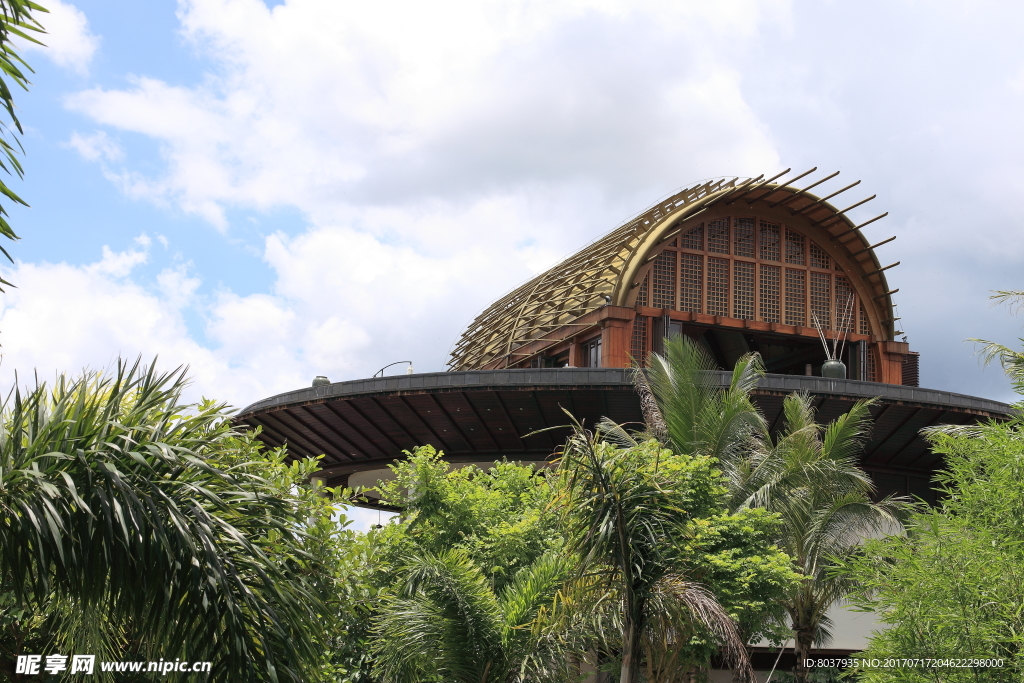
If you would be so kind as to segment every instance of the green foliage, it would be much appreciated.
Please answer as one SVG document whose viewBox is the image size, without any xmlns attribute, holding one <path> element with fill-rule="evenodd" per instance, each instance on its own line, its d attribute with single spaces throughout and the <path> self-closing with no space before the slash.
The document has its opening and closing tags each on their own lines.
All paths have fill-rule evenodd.
<svg viewBox="0 0 1024 683">
<path fill-rule="evenodd" d="M 435 449 L 426 445 L 407 454 L 408 458 L 391 466 L 395 478 L 377 487 L 385 503 L 402 509 L 398 519 L 365 537 L 376 563 L 369 579 L 382 596 L 369 643 L 377 675 L 387 681 L 456 680 L 490 681 L 523 680 L 554 680 L 565 659 L 550 656 L 552 643 L 535 635 L 530 625 L 540 606 L 551 598 L 561 581 L 565 559 L 556 559 L 562 544 L 555 517 L 544 512 L 551 495 L 548 471 L 501 461 L 486 471 L 474 466 L 452 468 Z"/>
<path fill-rule="evenodd" d="M 645 379 L 643 372 L 637 371 L 637 380 L 642 396 L 649 391 L 653 396 L 653 402 L 645 400 L 648 425 L 654 434 L 676 453 L 701 455 L 716 458 L 722 467 L 727 468 L 743 454 L 751 436 L 765 433 L 764 421 L 749 396 L 764 372 L 759 355 L 750 353 L 738 360 L 732 373 L 728 387 L 720 388 L 710 371 L 718 368 L 706 350 L 682 335 L 665 341 L 665 355 L 652 354 L 649 359 L 650 368 Z"/>
<path fill-rule="evenodd" d="M 860 401 L 846 414 L 824 427 L 816 422 L 810 397 L 795 393 L 784 400 L 783 411 L 785 428 L 775 441 L 758 441 L 745 460 L 734 469 L 733 498 L 743 507 L 759 507 L 778 513 L 782 522 L 777 540 L 793 561 L 794 568 L 804 579 L 783 599 L 795 638 L 797 680 L 807 680 L 808 670 L 802 665 L 813 645 L 825 646 L 831 638 L 828 610 L 848 595 L 853 586 L 846 577 L 832 571 L 835 563 L 856 554 L 865 538 L 901 530 L 901 502 L 891 498 L 872 502 L 874 487 L 868 475 L 857 466 L 857 458 L 870 427 L 869 401 Z"/>
<path fill-rule="evenodd" d="M 795 580 L 786 557 L 765 541 L 775 532 L 775 517 L 761 512 L 729 513 L 726 507 L 727 493 L 721 473 L 711 457 L 675 454 L 651 440 L 621 449 L 579 429 L 566 445 L 559 468 L 559 502 L 570 549 L 581 558 L 576 580 L 566 589 L 564 624 L 596 635 L 596 642 L 581 645 L 621 654 L 620 681 L 637 681 L 643 663 L 649 681 L 673 681 L 693 666 L 705 666 L 718 645 L 744 678 L 751 676 L 742 639 L 729 612 L 754 623 Z M 731 604 L 724 608 L 719 596 Z"/>
<path fill-rule="evenodd" d="M 398 591 L 385 602 L 375 626 L 374 650 L 378 657 L 375 669 L 385 683 L 417 683 L 423 681 L 474 683 L 552 682 L 566 661 L 548 649 L 546 640 L 536 638 L 531 626 L 541 607 L 552 599 L 566 572 L 567 561 L 553 554 L 544 555 L 517 572 L 513 580 L 500 592 L 495 592 L 490 580 L 471 560 L 465 550 L 453 549 L 437 554 L 423 554 L 412 557 L 403 568 L 404 578 Z"/>
<path fill-rule="evenodd" d="M 763 372 L 757 356 L 746 356 L 735 366 L 729 387 L 719 388 L 708 371 L 715 366 L 704 350 L 685 336 L 666 341 L 665 356 L 652 355 L 649 382 L 653 405 L 646 406 L 648 429 L 680 451 L 715 457 L 728 479 L 729 509 L 740 511 L 761 508 L 775 514 L 781 522 L 772 538 L 792 560 L 792 568 L 803 580 L 789 585 L 788 594 L 775 606 L 764 604 L 760 610 L 752 610 L 739 621 L 746 632 L 780 640 L 778 605 L 786 608 L 800 662 L 814 644 L 824 645 L 830 638 L 827 610 L 851 590 L 851 582 L 831 570 L 836 561 L 854 554 L 865 536 L 900 529 L 900 502 L 891 499 L 872 503 L 873 485 L 868 475 L 856 465 L 870 424 L 870 401 L 861 402 L 827 426 L 817 424 L 809 397 L 797 393 L 786 398 L 783 405 L 784 431 L 774 441 L 749 396 Z M 807 680 L 808 671 L 798 662 L 797 679 Z M 648 386 L 638 372 L 641 393 Z"/>
<path fill-rule="evenodd" d="M 286 464 L 282 450 L 263 453 L 254 436 L 233 431 L 221 404 L 186 405 L 179 400 L 185 381 L 182 371 L 159 375 L 154 369 L 120 363 L 112 375 L 59 376 L 52 387 L 40 384 L 26 394 L 19 390 L 0 408 L 0 585 L 7 608 L 3 616 L 9 637 L 42 633 L 59 643 L 86 636 L 97 646 L 139 655 L 139 659 L 179 658 L 212 660 L 215 670 L 235 672 L 238 680 L 302 679 L 303 669 L 319 659 L 314 643 L 318 617 L 325 613 L 311 581 L 319 570 L 302 527 L 317 509 L 314 496 L 295 485 L 316 466 L 310 462 Z"/>
<path fill-rule="evenodd" d="M 44 32 L 34 13 L 48 11 L 41 6 L 28 0 L 0 0 L 0 103 L 7 115 L 7 120 L 0 120 L 0 170 L 23 177 L 23 169 L 17 156 L 24 150 L 14 133 L 23 134 L 23 129 L 17 115 L 10 83 L 27 91 L 29 83 L 25 74 L 32 71 L 10 40 L 14 37 L 33 43 L 42 44 L 34 35 Z M 8 211 L 0 203 L 0 234 L 12 240 L 19 239 L 6 219 Z M 12 201 L 26 206 L 28 205 L 0 179 L 0 193 Z M 10 254 L 0 245 L 0 251 L 10 260 Z M 1 278 L 0 284 L 9 284 Z"/>
<path fill-rule="evenodd" d="M 556 520 L 543 513 L 551 494 L 546 471 L 510 462 L 498 462 L 486 471 L 474 466 L 451 468 L 431 446 L 424 446 L 408 454 L 408 458 L 392 466 L 395 478 L 379 487 L 383 502 L 402 509 L 400 524 L 387 525 L 380 533 L 377 542 L 381 545 L 384 565 L 400 566 L 412 552 L 438 554 L 452 548 L 461 548 L 500 590 L 518 570 L 529 565 L 546 552 L 560 545 Z"/>
<path fill-rule="evenodd" d="M 739 632 L 745 643 L 767 640 L 780 643 L 792 636 L 783 619 L 782 601 L 800 581 L 800 575 L 793 570 L 791 558 L 778 548 L 779 520 L 777 515 L 762 509 L 745 509 L 732 513 L 720 513 L 710 518 L 693 520 L 687 529 L 678 551 L 679 558 L 689 576 L 712 589 L 717 598 L 731 618 L 736 622 Z"/>
<path fill-rule="evenodd" d="M 980 354 L 983 363 L 987 364 L 997 361 L 1011 381 L 1016 393 L 1024 395 L 1024 353 L 995 342 L 975 338 L 967 340 L 981 345 Z M 1018 313 L 1024 306 L 1024 291 L 1008 290 L 999 290 L 992 293 L 991 299 L 995 302 L 1006 304 L 1010 309 L 1011 313 Z M 1024 338 L 1017 340 L 1024 343 Z M 1020 402 L 1017 407 L 1024 407 Z"/>
<path fill-rule="evenodd" d="M 945 469 L 937 478 L 944 494 L 940 509 L 921 508 L 910 520 L 907 537 L 892 537 L 868 543 L 863 555 L 844 564 L 844 570 L 862 584 L 855 603 L 876 613 L 890 627 L 875 634 L 864 654 L 869 657 L 972 658 L 1004 660 L 1001 668 L 904 668 L 884 673 L 868 669 L 861 673 L 862 681 L 894 681 L 910 683 L 939 680 L 955 683 L 970 681 L 1019 681 L 1024 673 L 1024 452 L 1024 424 L 1019 417 L 1007 423 L 932 431 L 933 449 L 945 457 Z"/>
</svg>

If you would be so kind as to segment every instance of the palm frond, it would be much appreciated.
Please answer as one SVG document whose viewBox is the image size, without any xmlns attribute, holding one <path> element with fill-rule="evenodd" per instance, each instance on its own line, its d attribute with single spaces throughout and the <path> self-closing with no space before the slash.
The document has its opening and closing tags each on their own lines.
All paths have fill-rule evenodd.
<svg viewBox="0 0 1024 683">
<path fill-rule="evenodd" d="M 678 575 L 668 575 L 657 584 L 657 591 L 677 603 L 678 607 L 674 621 L 678 622 L 686 618 L 698 624 L 711 634 L 720 647 L 720 652 L 727 666 L 739 675 L 739 680 L 753 683 L 756 679 L 747 654 L 746 645 L 737 628 L 735 623 L 716 598 L 705 586 Z"/>
<path fill-rule="evenodd" d="M 119 362 L 112 375 L 59 376 L 51 388 L 41 383 L 24 393 L 19 387 L 0 407 L 0 579 L 23 601 L 45 602 L 51 595 L 69 596 L 87 606 L 108 605 L 108 617 L 116 623 L 135 622 L 151 643 L 180 643 L 189 657 L 209 659 L 224 670 L 244 671 L 243 680 L 299 678 L 298 664 L 312 658 L 312 646 L 302 627 L 309 624 L 319 600 L 297 583 L 285 580 L 282 567 L 256 540 L 272 534 L 285 557 L 301 558 L 301 534 L 290 501 L 266 493 L 272 488 L 252 466 L 219 467 L 228 453 L 247 448 L 247 436 L 231 430 L 223 405 L 207 403 L 197 406 L 180 403 L 186 369 L 162 374 L 136 360 L 134 364 Z"/>
</svg>

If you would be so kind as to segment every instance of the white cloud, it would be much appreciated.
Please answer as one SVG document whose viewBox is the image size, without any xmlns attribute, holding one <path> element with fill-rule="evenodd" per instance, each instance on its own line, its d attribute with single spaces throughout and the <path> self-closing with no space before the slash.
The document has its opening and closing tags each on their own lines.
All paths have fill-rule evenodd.
<svg viewBox="0 0 1024 683">
<path fill-rule="evenodd" d="M 270 9 L 260 0 L 178 0 L 181 34 L 210 65 L 199 82 L 177 82 L 144 75 L 74 93 L 65 104 L 121 139 L 144 137 L 158 151 L 155 159 L 118 154 L 92 138 L 75 145 L 129 196 L 183 209 L 228 232 L 233 209 L 298 208 L 310 225 L 302 235 L 274 236 L 263 246 L 276 278 L 273 288 L 249 297 L 221 291 L 212 301 L 206 337 L 231 358 L 252 357 L 255 371 L 292 378 L 318 373 L 367 374 L 386 362 L 418 354 L 430 360 L 416 366 L 439 369 L 444 353 L 471 314 L 515 284 L 686 182 L 713 175 L 772 173 L 789 164 L 802 170 L 818 164 L 865 180 L 865 195 L 878 192 L 877 212 L 891 211 L 890 219 L 870 225 L 870 236 L 901 235 L 892 253 L 905 264 L 892 275 L 912 344 L 923 349 L 925 381 L 945 373 L 939 386 L 966 391 L 959 379 L 979 376 L 958 339 L 985 333 L 982 328 L 955 330 L 992 287 L 1013 287 L 1024 253 L 1015 198 L 1021 191 L 1019 111 L 1024 100 L 1015 28 L 1024 17 L 1024 9 L 990 0 L 972 4 L 941 2 L 924 15 L 916 2 L 820 3 L 745 0 L 711 3 L 692 0 L 440 0 L 436 2 L 289 0 Z"/>
<path fill-rule="evenodd" d="M 20 45 L 22 49 L 40 52 L 59 65 L 81 75 L 86 75 L 93 57 L 99 46 L 100 39 L 91 33 L 86 15 L 74 6 L 61 0 L 48 0 L 45 5 L 49 13 L 36 13 L 36 17 L 44 27 L 46 34 L 33 36 L 45 44 L 45 47 L 21 40 Z"/>
<path fill-rule="evenodd" d="M 124 158 L 124 152 L 120 145 L 109 137 L 105 131 L 97 131 L 90 135 L 84 136 L 77 132 L 72 133 L 67 145 L 78 152 L 86 161 L 117 162 Z"/>
<path fill-rule="evenodd" d="M 102 248 L 99 260 L 81 265 L 19 262 L 8 277 L 19 285 L 0 297 L 1 385 L 8 385 L 15 370 L 25 377 L 37 369 L 44 378 L 57 371 L 104 367 L 117 357 L 150 359 L 158 354 L 165 368 L 190 365 L 194 379 L 195 394 L 226 400 L 239 407 L 266 396 L 308 385 L 312 377 L 323 373 L 336 381 L 364 377 L 389 361 L 411 359 L 420 371 L 441 370 L 444 352 L 472 311 L 483 304 L 487 295 L 471 284 L 499 265 L 499 257 L 479 260 L 473 250 L 429 256 L 345 228 L 323 227 L 292 238 L 274 234 L 266 240 L 265 259 L 276 276 L 269 292 L 240 295 L 229 290 L 205 291 L 201 278 L 189 263 L 154 264 L 152 260 L 168 256 L 151 253 L 154 241 L 143 234 L 127 249 Z M 501 264 L 512 274 L 527 272 L 523 264 L 510 261 Z M 438 320 L 435 312 L 448 306 L 456 313 Z"/>
<path fill-rule="evenodd" d="M 496 201 L 524 201 L 528 213 L 544 209 L 568 195 L 590 192 L 617 214 L 707 173 L 759 173 L 779 164 L 774 145 L 741 94 L 741 81 L 731 64 L 762 23 L 787 14 L 786 2 L 579 2 L 575 0 L 434 3 L 396 2 L 341 4 L 328 0 L 293 0 L 270 10 L 259 0 L 181 1 L 178 6 L 184 34 L 217 65 L 201 84 L 191 87 L 138 76 L 127 89 L 94 88 L 69 96 L 67 105 L 101 124 L 158 140 L 166 172 L 146 177 L 129 170 L 118 176 L 123 188 L 133 196 L 173 202 L 224 229 L 226 208 L 298 207 L 318 225 L 360 220 L 360 211 L 382 206 L 463 206 L 486 195 Z M 537 237 L 528 221 L 507 228 Z M 430 240 L 440 235 L 413 235 L 397 226 L 402 238 Z"/>
</svg>

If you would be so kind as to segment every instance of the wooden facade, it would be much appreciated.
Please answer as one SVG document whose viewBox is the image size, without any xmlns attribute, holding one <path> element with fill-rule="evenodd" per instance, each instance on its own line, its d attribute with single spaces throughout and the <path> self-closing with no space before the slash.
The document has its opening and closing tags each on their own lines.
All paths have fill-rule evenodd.
<svg viewBox="0 0 1024 683">
<path fill-rule="evenodd" d="M 820 198 L 807 191 L 822 181 L 800 190 L 783 181 L 731 178 L 689 188 L 670 197 L 499 300 L 474 320 L 456 345 L 449 365 L 452 370 L 558 367 L 627 367 L 660 349 L 661 340 L 673 334 L 686 334 L 703 345 L 726 370 L 744 353 L 758 350 L 772 374 L 818 374 L 826 357 L 817 327 L 830 339 L 845 339 L 842 356 L 851 378 L 884 383 L 916 385 L 916 357 L 905 342 L 897 341 L 891 296 L 882 266 L 867 239 L 845 214 L 868 199 L 841 210 L 827 202 L 839 192 Z"/>
</svg>

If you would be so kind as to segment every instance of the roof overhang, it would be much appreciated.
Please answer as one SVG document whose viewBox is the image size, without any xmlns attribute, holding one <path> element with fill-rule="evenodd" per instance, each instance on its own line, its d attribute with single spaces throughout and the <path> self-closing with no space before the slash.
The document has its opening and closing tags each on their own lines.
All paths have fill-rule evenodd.
<svg viewBox="0 0 1024 683">
<path fill-rule="evenodd" d="M 543 461 L 555 454 L 568 433 L 569 413 L 589 426 L 606 416 L 619 423 L 641 423 L 642 414 L 629 369 L 586 369 L 560 368 L 429 373 L 342 382 L 284 393 L 249 405 L 237 417 L 235 422 L 263 430 L 259 438 L 272 447 L 287 445 L 292 457 L 323 457 L 324 474 L 332 485 L 346 482 L 352 473 L 383 469 L 414 447 L 429 444 L 441 449 L 452 462 L 485 462 L 506 457 L 512 460 Z M 860 460 L 885 489 L 885 476 L 927 480 L 939 461 L 919 434 L 921 428 L 942 424 L 966 424 L 1009 415 L 1013 409 L 1004 403 L 944 391 L 858 381 L 787 375 L 766 375 L 755 390 L 754 399 L 773 429 L 780 428 L 783 397 L 795 391 L 812 394 L 819 421 L 827 422 L 848 411 L 855 401 L 876 396 L 879 402 L 871 409 L 875 428 Z M 714 373 L 723 386 L 728 380 L 729 372 Z"/>
</svg>

